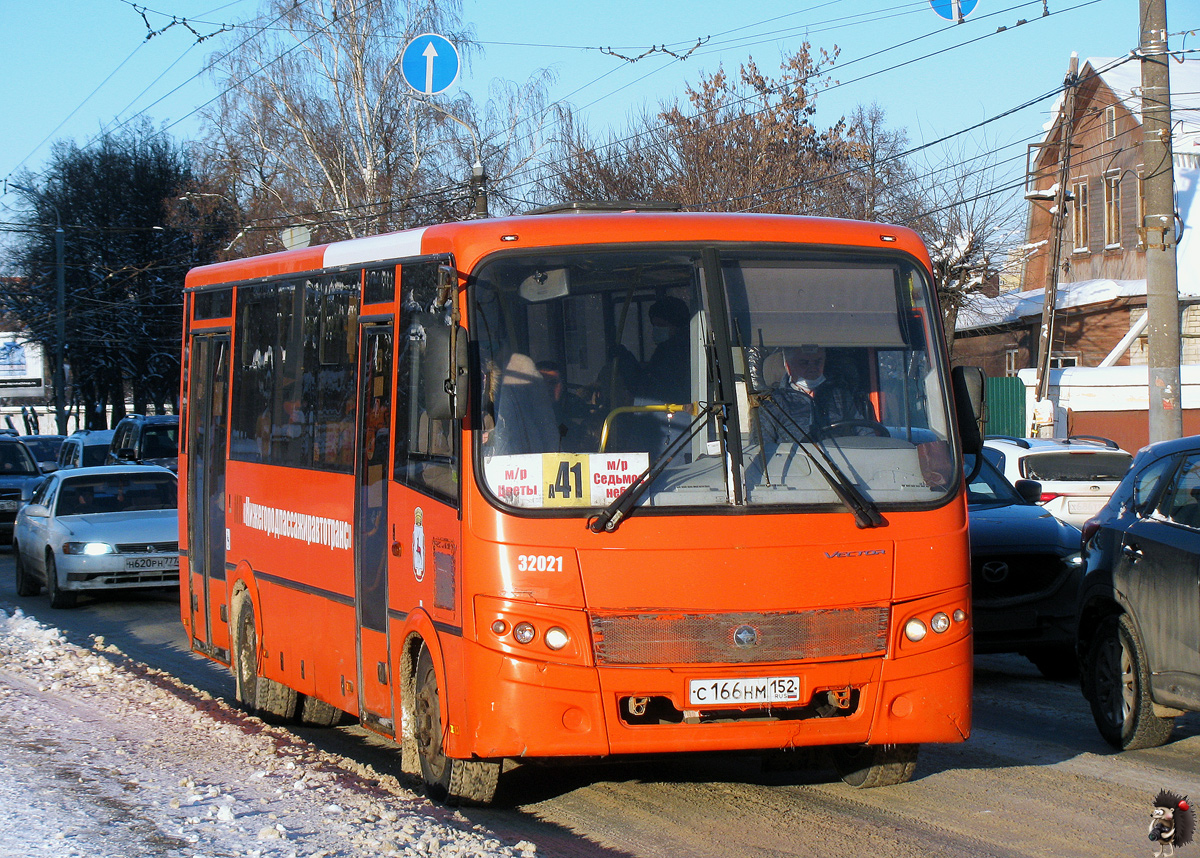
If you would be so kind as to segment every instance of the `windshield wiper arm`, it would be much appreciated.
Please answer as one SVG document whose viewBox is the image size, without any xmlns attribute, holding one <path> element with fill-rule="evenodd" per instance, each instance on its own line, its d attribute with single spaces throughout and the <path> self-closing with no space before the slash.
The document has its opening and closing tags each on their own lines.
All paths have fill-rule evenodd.
<svg viewBox="0 0 1200 858">
<path fill-rule="evenodd" d="M 857 526 L 864 529 L 887 526 L 888 522 L 879 511 L 878 506 L 863 493 L 847 476 L 818 441 L 781 407 L 774 399 L 772 394 L 768 392 L 753 396 L 754 404 L 765 411 L 783 431 L 787 433 L 799 447 L 807 452 L 810 460 L 838 497 L 854 516 Z"/>
<path fill-rule="evenodd" d="M 647 490 L 653 481 L 706 423 L 709 415 L 716 413 L 725 403 L 714 402 L 700 409 L 685 431 L 668 444 L 665 450 L 601 512 L 589 520 L 588 525 L 589 529 L 596 533 L 605 532 L 614 532 Z"/>
</svg>

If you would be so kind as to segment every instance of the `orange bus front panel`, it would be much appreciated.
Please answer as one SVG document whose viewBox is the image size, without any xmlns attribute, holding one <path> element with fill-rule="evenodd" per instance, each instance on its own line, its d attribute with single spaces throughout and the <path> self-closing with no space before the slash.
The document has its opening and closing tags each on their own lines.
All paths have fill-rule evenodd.
<svg viewBox="0 0 1200 858">
<path fill-rule="evenodd" d="M 936 651 L 895 661 L 881 658 L 834 662 L 760 666 L 749 672 L 744 668 L 586 668 L 517 659 L 468 645 L 465 652 L 470 664 L 463 697 L 469 701 L 466 722 L 455 726 L 454 755 L 479 758 L 584 756 L 715 750 L 756 750 L 834 744 L 884 744 L 964 741 L 970 730 L 970 674 L 962 665 L 972 657 L 969 637 Z M 799 679 L 802 706 L 783 703 L 766 706 L 691 706 L 688 695 L 694 682 L 712 688 L 749 676 Z"/>
</svg>

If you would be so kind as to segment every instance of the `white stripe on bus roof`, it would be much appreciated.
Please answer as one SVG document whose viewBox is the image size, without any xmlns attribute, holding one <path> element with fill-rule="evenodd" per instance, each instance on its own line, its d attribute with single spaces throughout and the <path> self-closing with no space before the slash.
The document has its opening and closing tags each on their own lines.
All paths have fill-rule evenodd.
<svg viewBox="0 0 1200 858">
<path fill-rule="evenodd" d="M 422 227 L 404 231 L 338 242 L 328 245 L 325 250 L 323 264 L 326 268 L 421 255 L 422 238 L 426 228 Z"/>
</svg>

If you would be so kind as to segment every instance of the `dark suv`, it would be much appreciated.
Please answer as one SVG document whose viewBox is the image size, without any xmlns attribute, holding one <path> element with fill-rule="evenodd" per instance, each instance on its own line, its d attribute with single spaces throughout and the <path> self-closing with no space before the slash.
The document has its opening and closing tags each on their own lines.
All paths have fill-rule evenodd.
<svg viewBox="0 0 1200 858">
<path fill-rule="evenodd" d="M 131 463 L 160 465 L 175 471 L 178 465 L 178 437 L 179 419 L 177 415 L 148 415 L 131 414 L 122 419 L 116 426 L 105 464 L 122 464 Z"/>
<path fill-rule="evenodd" d="M 44 479 L 43 472 L 30 451 L 16 436 L 0 433 L 0 541 L 11 542 L 15 518 L 20 507 L 30 499 L 35 489 Z"/>
<path fill-rule="evenodd" d="M 1200 436 L 1150 444 L 1137 453 L 1131 468 L 1101 511 L 1083 526 L 1084 577 L 1080 592 L 1077 650 L 1082 661 L 1081 687 L 1102 737 L 1118 750 L 1156 747 L 1168 741 L 1176 716 L 1188 711 L 1200 711 L 1200 513 Z"/>
</svg>

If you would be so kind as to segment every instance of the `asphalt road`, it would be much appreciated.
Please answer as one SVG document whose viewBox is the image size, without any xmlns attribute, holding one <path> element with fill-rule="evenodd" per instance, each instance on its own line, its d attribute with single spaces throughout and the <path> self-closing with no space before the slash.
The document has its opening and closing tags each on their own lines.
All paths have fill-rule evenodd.
<svg viewBox="0 0 1200 858">
<path fill-rule="evenodd" d="M 1147 836 L 1152 798 L 1161 787 L 1200 798 L 1200 715 L 1180 718 L 1171 742 L 1163 748 L 1115 755 L 1099 737 L 1075 683 L 1046 681 L 1019 656 L 986 656 L 976 660 L 974 731 L 966 744 L 924 747 L 913 782 L 885 789 L 855 790 L 841 783 L 819 757 L 782 771 L 746 755 L 681 756 L 572 767 L 515 766 L 504 774 L 497 807 L 456 811 L 511 842 L 525 839 L 537 844 L 539 855 L 608 858 L 852 855 L 917 856 L 1041 856 L 1150 855 Z M 232 700 L 233 682 L 228 671 L 188 652 L 179 621 L 176 595 L 127 595 L 85 600 L 73 611 L 52 611 L 45 595 L 21 599 L 15 596 L 11 553 L 0 550 L 0 608 L 18 607 L 85 646 L 98 634 L 132 658 L 175 675 L 213 695 Z M 331 730 L 297 730 L 320 748 L 399 777 L 398 752 L 364 730 L 352 725 Z"/>
</svg>

